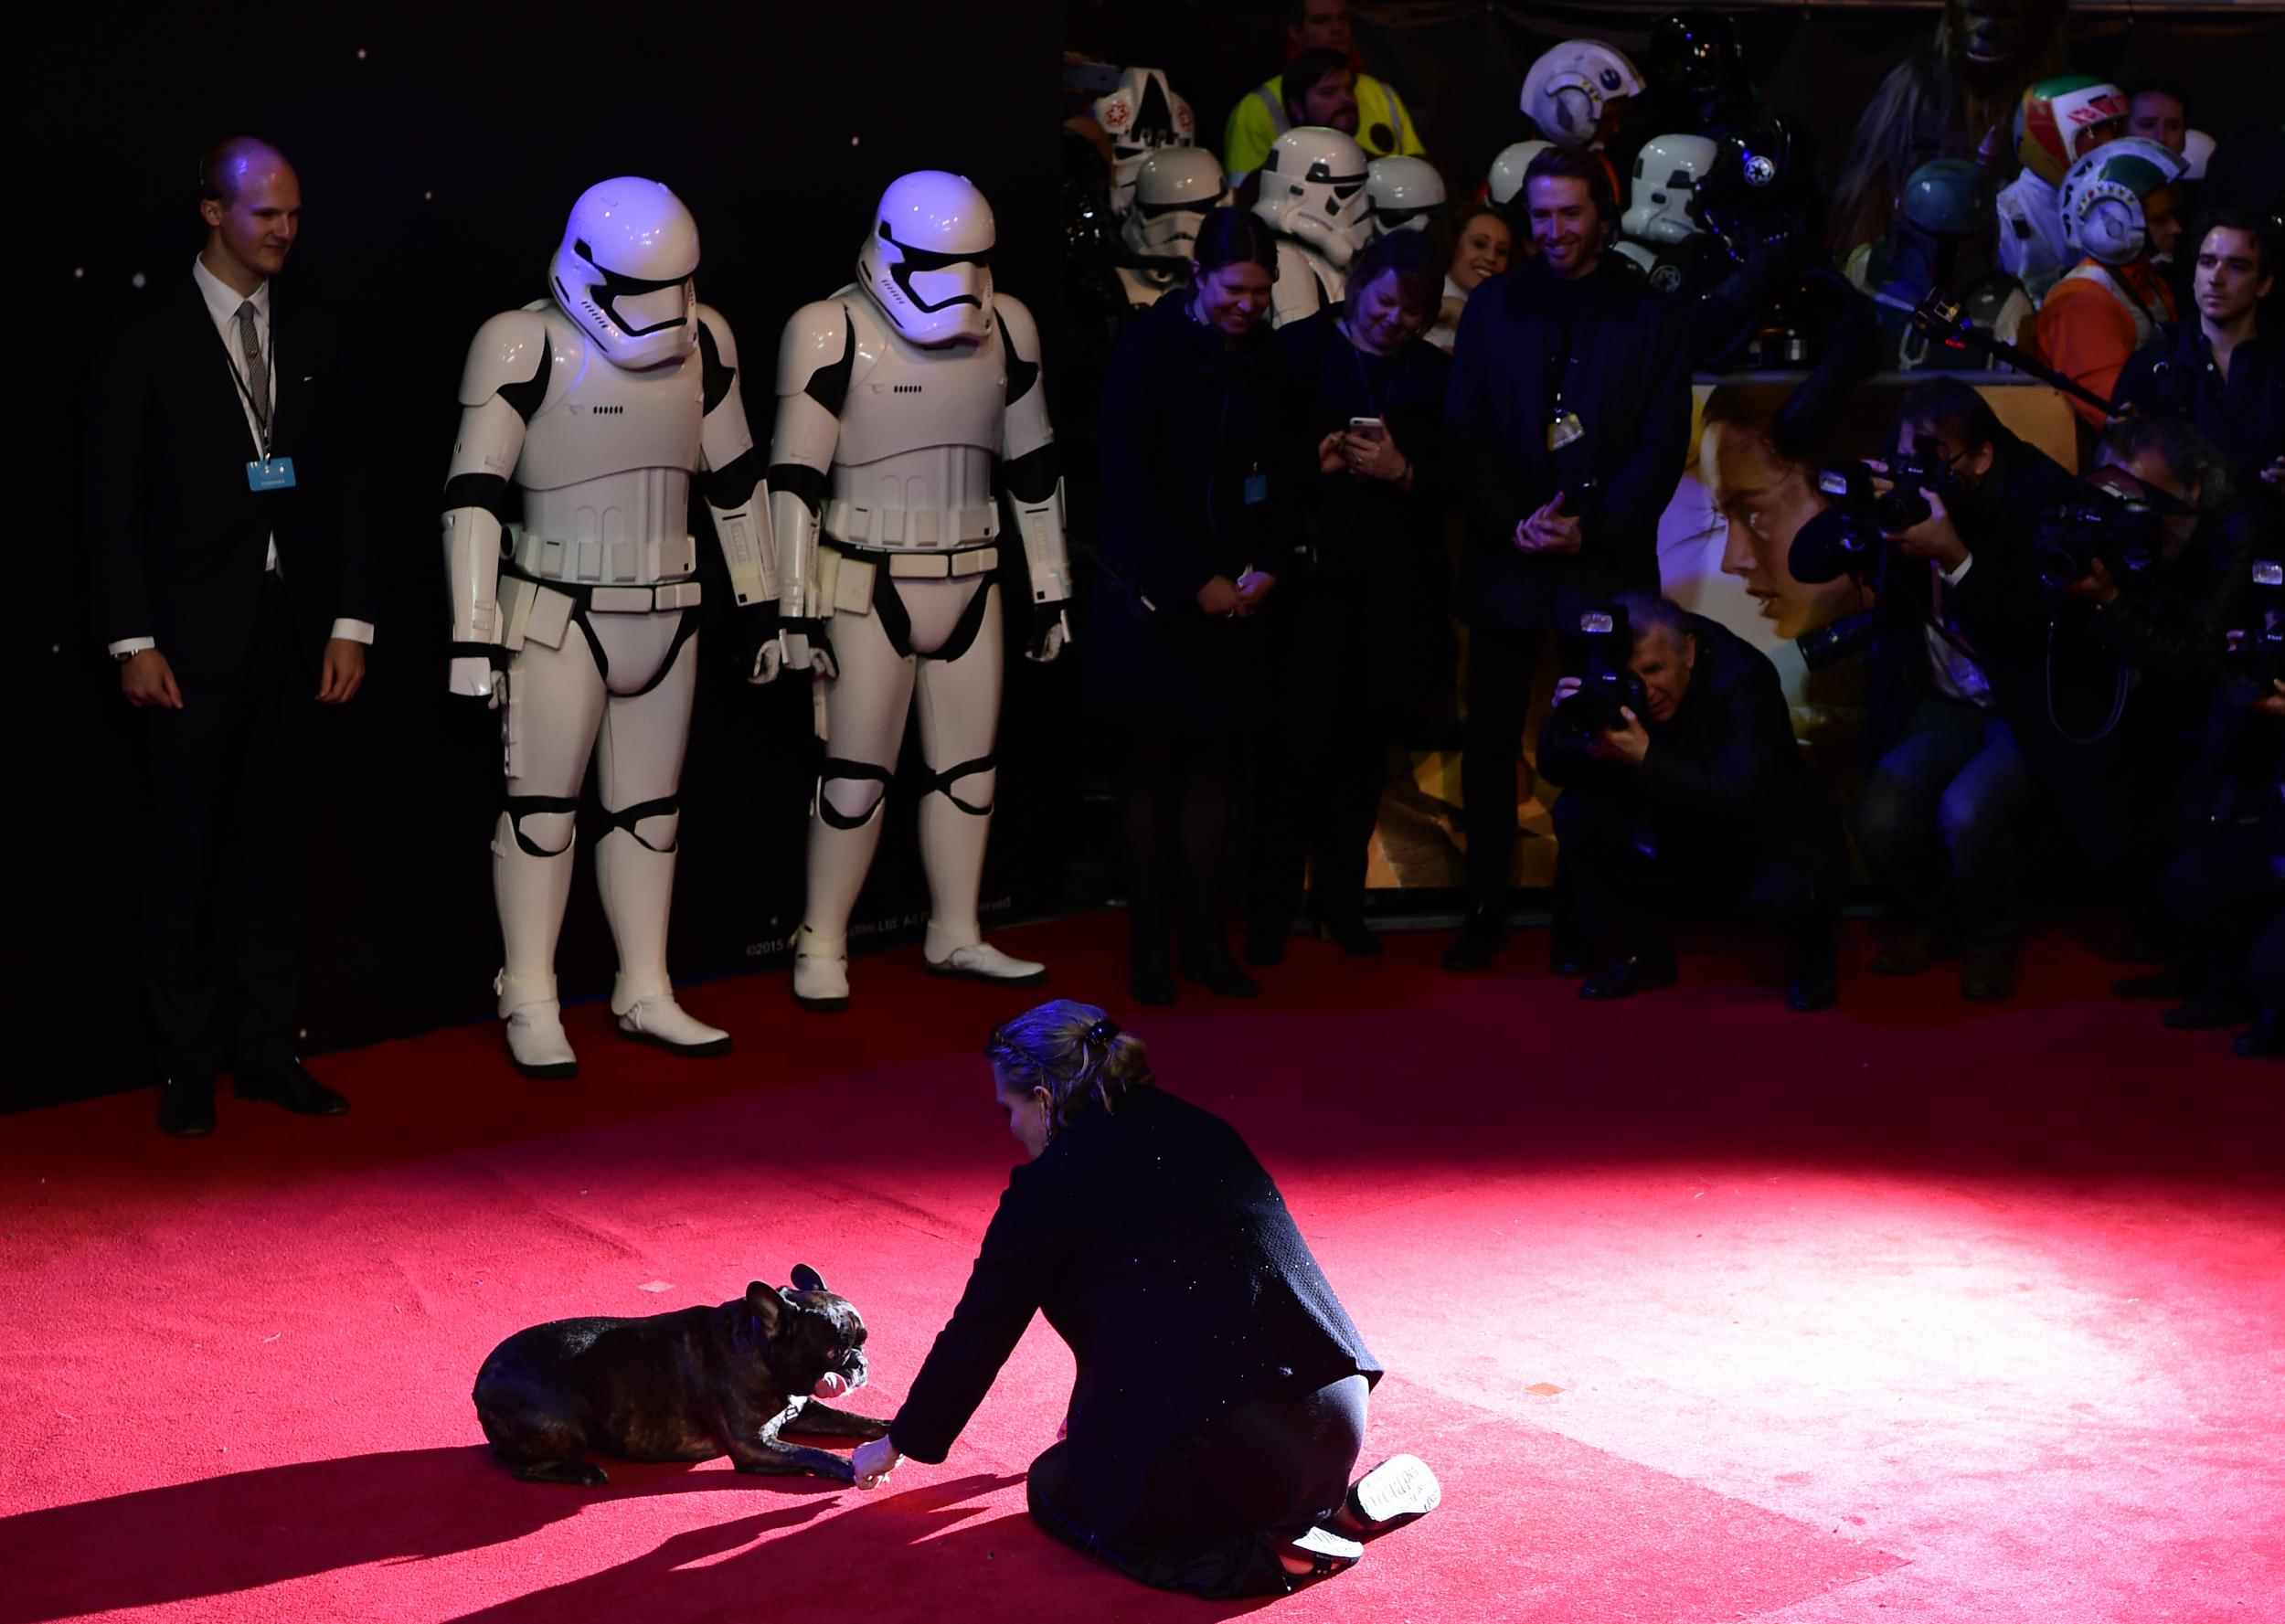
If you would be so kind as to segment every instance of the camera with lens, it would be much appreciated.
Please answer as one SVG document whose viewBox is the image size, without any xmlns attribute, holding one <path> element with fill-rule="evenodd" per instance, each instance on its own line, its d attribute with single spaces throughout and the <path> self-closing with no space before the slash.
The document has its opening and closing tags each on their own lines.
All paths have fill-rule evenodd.
<svg viewBox="0 0 2285 1624">
<path fill-rule="evenodd" d="M 1789 566 L 1795 579 L 1806 585 L 1823 585 L 1847 574 L 1865 579 L 1876 572 L 1884 537 L 1910 528 L 1933 515 L 1928 494 L 1934 491 L 1950 507 L 1960 494 L 1959 478 L 1932 437 L 1918 436 L 1911 452 L 1897 457 L 1887 468 L 1888 491 L 1876 490 L 1872 467 L 1861 462 L 1822 472 L 1816 483 L 1829 504 L 1801 525 L 1790 547 Z"/>
<path fill-rule="evenodd" d="M 2040 514 L 2032 539 L 2034 560 L 2043 589 L 2055 594 L 2090 576 L 2099 562 L 2120 589 L 2130 590 L 2155 570 L 2161 557 L 2167 507 L 2187 512 L 2181 503 L 2155 501 L 2163 493 L 2149 492 L 2130 478 L 2117 477 L 2106 483 L 2087 483 L 2082 495 Z M 2106 469 L 2101 473 L 2115 476 L 2118 471 Z"/>
<path fill-rule="evenodd" d="M 2228 679 L 2261 694 L 2269 693 L 2274 683 L 2285 680 L 2285 559 L 2256 557 L 2251 565 L 2252 588 L 2246 624 L 2226 632 L 2225 669 Z"/>
<path fill-rule="evenodd" d="M 1552 708 L 1543 738 L 1543 749 L 1550 753 L 1583 753 L 1599 736 L 1622 725 L 1621 708 L 1631 708 L 1639 717 L 1646 713 L 1647 689 L 1641 676 L 1631 669 L 1633 638 L 1622 606 L 1589 608 L 1579 616 L 1578 626 L 1585 650 L 1584 669 L 1571 674 L 1579 677 L 1580 688 Z"/>
<path fill-rule="evenodd" d="M 1807 671 L 1819 672 L 1865 652 L 1877 641 L 1881 626 L 1881 611 L 1876 609 L 1859 611 L 1794 639 Z"/>
</svg>

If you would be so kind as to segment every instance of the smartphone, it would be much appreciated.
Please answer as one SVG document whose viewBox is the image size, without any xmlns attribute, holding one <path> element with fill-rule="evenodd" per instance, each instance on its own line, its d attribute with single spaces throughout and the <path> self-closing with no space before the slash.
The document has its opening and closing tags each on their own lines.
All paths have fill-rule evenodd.
<svg viewBox="0 0 2285 1624">
<path fill-rule="evenodd" d="M 1384 420 L 1376 417 L 1352 417 L 1348 423 L 1348 433 L 1362 439 L 1377 441 L 1386 439 L 1386 430 Z"/>
</svg>

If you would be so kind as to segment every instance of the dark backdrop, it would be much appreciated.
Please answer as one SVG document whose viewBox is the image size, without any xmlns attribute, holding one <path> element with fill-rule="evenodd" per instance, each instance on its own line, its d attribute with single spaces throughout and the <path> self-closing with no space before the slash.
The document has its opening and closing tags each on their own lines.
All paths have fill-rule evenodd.
<svg viewBox="0 0 2285 1624">
<path fill-rule="evenodd" d="M 144 1082 L 136 942 L 135 834 L 147 815 L 114 668 L 92 640 L 78 536 L 79 418 L 91 334 L 153 287 L 186 276 L 199 244 L 194 165 L 205 144 L 241 130 L 270 136 L 295 160 L 306 194 L 303 233 L 286 277 L 295 291 L 355 314 L 374 380 L 383 607 L 366 692 L 321 730 L 314 751 L 324 786 L 309 823 L 307 1047 L 312 1053 L 488 1014 L 498 951 L 486 844 L 499 791 L 496 717 L 444 692 L 447 617 L 437 516 L 465 345 L 486 315 L 539 297 L 568 207 L 587 184 L 620 173 L 664 179 L 692 207 L 705 242 L 697 288 L 734 325 L 756 440 L 769 440 L 777 334 L 793 308 L 845 282 L 880 189 L 906 169 L 938 166 L 968 174 L 996 205 L 999 286 L 1039 306 L 1055 301 L 1056 11 L 1021 3 L 919 15 L 826 5 L 376 7 L 354 27 L 296 6 L 160 28 L 110 8 L 26 46 L 14 66 L 35 100 L 17 172 L 34 255 L 16 243 L 20 370 L 38 407 L 11 414 L 32 442 L 19 486 L 33 505 L 7 609 L 8 680 L 25 722 L 11 740 L 5 1018 L 13 1039 L 0 1102 L 26 1103 Z M 780 963 L 801 903 L 804 820 L 814 758 L 806 682 L 746 688 L 721 663 L 731 639 L 712 635 L 690 746 L 671 964 L 683 976 Z M 1051 910 L 1060 863 L 1050 760 L 1077 672 L 1014 663 L 988 899 L 1003 916 Z M 926 909 L 906 798 L 900 795 L 857 922 L 895 929 Z M 584 861 L 559 959 L 566 998 L 608 991 L 612 957 Z"/>
<path fill-rule="evenodd" d="M 739 333 L 756 438 L 767 441 L 776 333 L 792 308 L 844 282 L 874 198 L 895 174 L 927 165 L 964 171 L 994 199 L 1001 232 L 995 275 L 1041 315 L 1050 382 L 1089 376 L 1057 301 L 1057 50 L 1165 67 L 1215 145 L 1229 104 L 1283 59 L 1280 6 L 1198 0 L 997 0 L 992 5 L 396 6 L 355 26 L 294 8 L 165 25 L 112 9 L 16 37 L 13 60 L 24 123 L 14 155 L 16 571 L 0 609 L 6 692 L 18 699 L 8 743 L 5 983 L 12 1054 L 0 1067 L 0 1108 L 143 1083 L 134 851 L 146 812 L 114 670 L 91 639 L 78 538 L 79 419 L 92 334 L 158 279 L 186 276 L 200 239 L 193 181 L 197 154 L 219 136 L 249 130 L 280 142 L 300 165 L 308 206 L 292 282 L 358 314 L 376 378 L 385 609 L 366 693 L 314 743 L 322 790 L 309 825 L 307 1048 L 313 1053 L 488 1014 L 497 952 L 486 844 L 499 786 L 494 718 L 443 694 L 446 618 L 436 518 L 464 345 L 485 315 L 538 296 L 566 208 L 586 184 L 622 172 L 664 179 L 692 205 L 707 244 L 698 286 Z M 672 964 L 685 977 L 781 966 L 800 905 L 803 824 L 813 759 L 804 683 L 753 691 L 731 680 L 717 634 L 693 727 Z M 1358 6 L 1358 39 L 1371 64 L 1403 90 L 1457 196 L 1521 130 L 1515 95 L 1523 66 L 1555 39 L 1589 32 L 1639 48 L 1658 5 L 1381 0 Z M 1013 660 L 987 903 L 999 918 L 1054 909 L 1083 843 L 1100 858 L 1101 808 L 1089 809 L 1076 659 L 1042 672 Z M 2165 71 L 2189 83 L 2194 123 L 2221 133 L 2227 109 L 2273 111 L 2279 24 L 2274 6 L 2081 7 L 2072 25 L 2074 60 L 2094 72 Z M 1809 119 L 1833 156 L 1883 72 L 1931 33 L 1929 5 L 1745 7 L 1740 22 L 1770 101 Z M 901 791 L 857 923 L 909 931 L 926 904 Z M 583 862 L 559 960 L 567 998 L 607 990 L 611 955 Z M 1083 457 L 1088 401 L 1055 391 Z"/>
</svg>

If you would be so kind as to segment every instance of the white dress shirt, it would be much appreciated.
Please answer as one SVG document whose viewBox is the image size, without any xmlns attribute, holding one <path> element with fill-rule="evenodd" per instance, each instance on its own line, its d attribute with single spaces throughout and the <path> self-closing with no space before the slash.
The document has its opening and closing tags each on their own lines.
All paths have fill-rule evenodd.
<svg viewBox="0 0 2285 1624">
<path fill-rule="evenodd" d="M 194 276 L 221 342 L 228 364 L 240 382 L 239 405 L 256 456 L 264 454 L 260 428 L 253 411 L 237 316 L 239 305 L 250 298 L 256 311 L 255 325 L 258 343 L 266 360 L 270 398 L 265 404 L 274 413 L 277 389 L 277 376 L 271 339 L 269 287 L 266 281 L 250 295 L 241 295 L 215 276 L 199 258 L 194 260 Z M 340 617 L 334 623 L 330 636 L 369 644 L 374 641 L 374 626 L 367 621 Z M 157 645 L 154 637 L 144 635 L 121 640 L 107 645 L 113 657 L 123 659 Z M 268 572 L 283 576 L 273 536 L 270 538 L 265 566 Z"/>
</svg>

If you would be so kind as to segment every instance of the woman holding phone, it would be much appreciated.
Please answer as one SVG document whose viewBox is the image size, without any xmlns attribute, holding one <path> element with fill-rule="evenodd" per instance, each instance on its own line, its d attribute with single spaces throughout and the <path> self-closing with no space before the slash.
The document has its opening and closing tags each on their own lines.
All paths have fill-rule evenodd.
<svg viewBox="0 0 2285 1624">
<path fill-rule="evenodd" d="M 1254 216 L 1227 207 L 1206 214 L 1196 233 L 1191 287 L 1140 313 L 1121 336 L 1111 361 L 1100 422 L 1103 508 L 1096 611 L 1089 634 L 1101 710 L 1116 736 L 1129 867 L 1130 990 L 1139 1003 L 1165 1005 L 1176 995 L 1170 933 L 1178 935 L 1181 973 L 1221 995 L 1251 996 L 1260 990 L 1231 957 L 1227 935 L 1231 829 L 1246 801 L 1247 765 L 1259 736 L 1266 662 L 1263 618 L 1295 549 L 1291 507 L 1307 472 L 1294 455 L 1283 356 L 1267 322 L 1276 240 Z"/>
<path fill-rule="evenodd" d="M 1313 472 L 1301 506 L 1314 567 L 1287 588 L 1279 631 L 1277 733 L 1257 849 L 1246 956 L 1256 964 L 1276 963 L 1301 904 L 1305 867 L 1313 875 L 1310 911 L 1316 928 L 1352 955 L 1377 954 L 1381 943 L 1362 919 L 1368 853 L 1390 747 L 1418 706 L 1435 693 L 1451 673 L 1447 573 L 1436 496 L 1449 359 L 1421 336 L 1436 314 L 1443 271 L 1425 234 L 1405 231 L 1376 238 L 1350 267 L 1345 302 L 1278 333 L 1294 392 L 1289 425 Z"/>
</svg>

